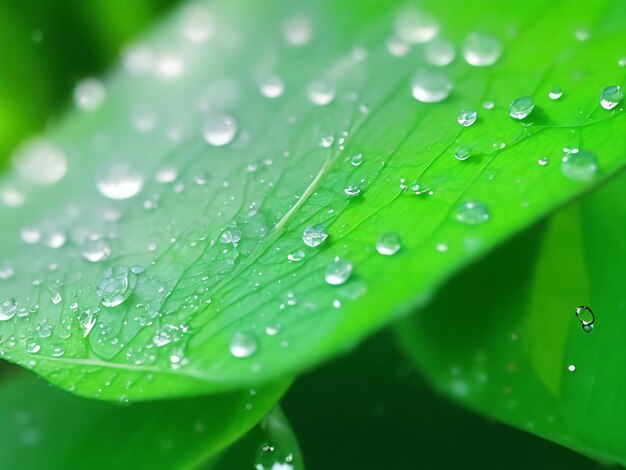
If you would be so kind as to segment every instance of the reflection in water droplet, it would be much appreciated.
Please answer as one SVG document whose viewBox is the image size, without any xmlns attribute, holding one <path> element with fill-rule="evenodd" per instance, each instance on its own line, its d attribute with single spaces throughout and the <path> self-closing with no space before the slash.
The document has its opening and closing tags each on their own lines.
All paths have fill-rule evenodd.
<svg viewBox="0 0 626 470">
<path fill-rule="evenodd" d="M 233 117 L 222 115 L 209 115 L 204 118 L 202 129 L 202 133 L 205 141 L 214 146 L 223 146 L 229 144 L 234 138 L 237 132 L 237 124 Z"/>
<path fill-rule="evenodd" d="M 469 148 L 464 146 L 462 146 L 456 149 L 454 156 L 457 160 L 462 161 L 466 160 L 471 156 L 471 152 Z"/>
<path fill-rule="evenodd" d="M 376 243 L 376 249 L 379 254 L 386 256 L 391 256 L 395 254 L 399 251 L 401 247 L 401 243 L 400 238 L 398 234 L 394 232 L 390 232 L 384 234 L 379 237 Z"/>
<path fill-rule="evenodd" d="M 498 60 L 502 52 L 502 45 L 497 37 L 486 34 L 475 32 L 469 34 L 466 39 L 463 46 L 463 54 L 465 59 L 468 64 L 479 67 L 492 65 Z"/>
<path fill-rule="evenodd" d="M 278 76 L 270 76 L 263 81 L 260 86 L 260 90 L 262 95 L 268 98 L 275 98 L 279 97 L 283 94 L 285 85 L 283 79 Z"/>
<path fill-rule="evenodd" d="M 241 239 L 242 234 L 240 230 L 236 229 L 226 230 L 221 234 L 219 239 L 221 243 L 228 244 L 232 244 L 236 245 Z"/>
<path fill-rule="evenodd" d="M 97 286 L 97 295 L 101 298 L 101 302 L 103 306 L 112 308 L 120 305 L 130 296 L 136 284 L 136 278 L 126 266 L 115 266 L 106 270 L 100 279 Z"/>
<path fill-rule="evenodd" d="M 513 118 L 519 120 L 523 119 L 530 115 L 533 110 L 535 105 L 532 97 L 528 96 L 524 96 L 515 99 L 511 104 L 509 110 L 509 115 Z"/>
<path fill-rule="evenodd" d="M 106 97 L 106 92 L 103 84 L 98 79 L 92 78 L 88 78 L 78 83 L 74 90 L 73 97 L 76 107 L 83 111 L 87 111 L 89 112 L 97 110 L 103 103 Z"/>
<path fill-rule="evenodd" d="M 318 80 L 311 83 L 308 88 L 307 92 L 310 100 L 313 104 L 321 106 L 328 105 L 334 100 L 336 91 L 334 86 L 329 82 L 325 80 Z"/>
<path fill-rule="evenodd" d="M 17 304 L 14 299 L 8 298 L 0 302 L 0 321 L 5 321 L 10 319 L 14 316 L 17 311 Z"/>
<path fill-rule="evenodd" d="M 328 284 L 333 285 L 339 285 L 343 284 L 348 280 L 352 273 L 352 264 L 346 261 L 336 257 L 334 261 L 326 268 L 325 273 L 325 279 Z"/>
<path fill-rule="evenodd" d="M 230 344 L 230 352 L 234 357 L 239 358 L 246 358 L 251 356 L 257 351 L 258 347 L 258 342 L 255 336 L 251 333 L 247 333 L 237 332 L 232 338 Z"/>
<path fill-rule="evenodd" d="M 193 43 L 201 43 L 205 42 L 213 35 L 214 29 L 214 22 L 212 16 L 204 6 L 196 4 L 192 4 L 185 7 L 180 27 L 183 37 Z"/>
<path fill-rule="evenodd" d="M 439 25 L 435 18 L 430 14 L 426 12 L 418 10 L 405 10 L 400 13 L 397 18 L 395 27 L 397 36 L 404 41 L 408 43 L 423 43 L 431 40 L 439 33 Z"/>
<path fill-rule="evenodd" d="M 563 95 L 563 91 L 561 88 L 557 87 L 553 87 L 549 93 L 549 98 L 553 100 L 557 100 L 561 98 Z"/>
<path fill-rule="evenodd" d="M 455 54 L 455 50 L 453 44 L 449 41 L 442 39 L 435 39 L 427 44 L 425 52 L 426 54 L 426 59 L 432 64 L 436 66 L 445 66 L 449 64 L 454 60 Z"/>
<path fill-rule="evenodd" d="M 101 175 L 97 182 L 97 188 L 102 195 L 110 199 L 118 200 L 127 199 L 132 197 L 139 193 L 143 186 L 144 181 L 142 175 L 125 163 L 118 163 L 113 165 L 105 172 Z"/>
<path fill-rule="evenodd" d="M 42 139 L 36 139 L 28 141 L 17 150 L 13 156 L 13 162 L 21 177 L 34 183 L 44 185 L 53 184 L 59 181 L 65 176 L 67 169 L 67 164 L 66 157 L 62 151 L 52 143 Z"/>
<path fill-rule="evenodd" d="M 458 205 L 456 216 L 456 220 L 462 223 L 470 225 L 478 225 L 488 221 L 490 217 L 488 207 L 480 202 L 468 201 Z"/>
<path fill-rule="evenodd" d="M 472 110 L 461 110 L 457 117 L 457 121 L 460 125 L 464 127 L 468 127 L 472 125 L 476 122 L 477 118 L 477 112 Z"/>
<path fill-rule="evenodd" d="M 485 101 L 483 104 L 484 109 L 491 110 L 494 108 L 495 104 L 493 101 Z"/>
<path fill-rule="evenodd" d="M 41 239 L 41 232 L 37 229 L 28 227 L 21 230 L 20 235 L 22 240 L 27 244 L 34 244 L 38 243 Z"/>
<path fill-rule="evenodd" d="M 564 175 L 575 181 L 587 182 L 593 180 L 598 168 L 597 159 L 594 153 L 588 150 L 580 149 L 567 149 L 564 156 L 562 158 L 561 168 Z"/>
<path fill-rule="evenodd" d="M 446 75 L 441 72 L 421 70 L 413 77 L 412 86 L 412 94 L 415 99 L 424 103 L 433 103 L 442 101 L 448 97 L 451 92 L 453 87 Z"/>
<path fill-rule="evenodd" d="M 305 244 L 311 247 L 316 247 L 323 243 L 327 239 L 328 235 L 325 230 L 325 226 L 317 225 L 315 226 L 309 226 L 304 230 L 303 235 L 303 240 Z"/>
<path fill-rule="evenodd" d="M 600 98 L 600 103 L 602 107 L 607 110 L 611 110 L 617 106 L 623 98 L 623 92 L 619 85 L 606 87 L 602 92 Z"/>
<path fill-rule="evenodd" d="M 576 318 L 580 321 L 582 328 L 585 333 L 590 333 L 594 330 L 595 322 L 595 316 L 591 308 L 587 306 L 580 306 L 575 309 Z"/>
<path fill-rule="evenodd" d="M 407 54 L 410 48 L 409 44 L 399 39 L 395 38 L 390 38 L 387 42 L 387 48 L 390 54 L 396 57 L 401 57 Z"/>
</svg>

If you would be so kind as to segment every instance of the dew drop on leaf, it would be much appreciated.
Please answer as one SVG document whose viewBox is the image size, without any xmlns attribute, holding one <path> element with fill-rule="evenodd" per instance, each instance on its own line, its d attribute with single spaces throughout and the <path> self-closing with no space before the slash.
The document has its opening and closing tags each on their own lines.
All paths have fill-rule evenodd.
<svg viewBox="0 0 626 470">
<path fill-rule="evenodd" d="M 361 190 L 359 186 L 353 184 L 344 188 L 344 194 L 350 198 L 355 197 L 361 194 Z"/>
<path fill-rule="evenodd" d="M 232 337 L 229 348 L 232 356 L 238 358 L 246 358 L 251 356 L 258 350 L 258 342 L 255 336 L 251 333 L 238 332 Z"/>
<path fill-rule="evenodd" d="M 376 251 L 380 254 L 386 256 L 391 256 L 395 254 L 400 250 L 401 246 L 401 242 L 400 238 L 398 234 L 394 232 L 389 232 L 384 234 L 379 237 L 376 243 Z"/>
<path fill-rule="evenodd" d="M 17 304 L 15 300 L 11 298 L 1 300 L 0 305 L 0 321 L 5 321 L 10 319 L 16 314 L 17 310 Z"/>
<path fill-rule="evenodd" d="M 268 98 L 275 98 L 279 97 L 283 94 L 285 86 L 284 81 L 281 77 L 277 76 L 271 76 L 262 81 L 260 86 L 260 90 L 262 95 Z"/>
<path fill-rule="evenodd" d="M 611 110 L 617 106 L 623 98 L 623 92 L 619 85 L 615 85 L 607 87 L 601 92 L 600 99 L 600 103 L 602 107 L 607 110 Z"/>
<path fill-rule="evenodd" d="M 509 108 L 509 114 L 513 119 L 521 120 L 525 118 L 530 115 L 533 110 L 535 105 L 532 97 L 528 96 L 525 96 L 514 99 Z"/>
<path fill-rule="evenodd" d="M 91 112 L 97 110 L 104 103 L 106 96 L 105 88 L 100 80 L 93 78 L 89 78 L 79 82 L 75 87 L 73 95 L 74 102 L 77 108 L 83 111 Z"/>
<path fill-rule="evenodd" d="M 541 157 L 537 162 L 539 166 L 546 166 L 549 162 L 549 160 L 547 156 L 543 156 L 545 157 Z"/>
<path fill-rule="evenodd" d="M 482 203 L 473 201 L 467 201 L 458 206 L 456 214 L 456 220 L 467 225 L 479 225 L 489 220 L 490 216 L 487 206 Z"/>
<path fill-rule="evenodd" d="M 424 103 L 433 103 L 442 101 L 447 98 L 453 89 L 453 85 L 444 73 L 435 71 L 420 70 L 413 79 L 412 84 L 412 94 L 415 99 Z"/>
<path fill-rule="evenodd" d="M 318 225 L 314 226 L 309 226 L 304 230 L 303 235 L 303 240 L 305 244 L 311 247 L 316 247 L 320 245 L 327 239 L 328 235 L 324 226 Z"/>
<path fill-rule="evenodd" d="M 234 138 L 237 132 L 237 125 L 235 120 L 230 116 L 215 114 L 210 114 L 204 118 L 202 126 L 202 134 L 206 142 L 214 146 L 223 146 L 229 144 Z"/>
<path fill-rule="evenodd" d="M 96 294 L 101 298 L 101 302 L 103 306 L 112 308 L 120 305 L 130 296 L 136 284 L 136 278 L 126 266 L 115 266 L 106 270 L 98 282 Z"/>
<path fill-rule="evenodd" d="M 561 98 L 563 95 L 563 91 L 561 88 L 557 87 L 553 87 L 549 93 L 549 98 L 553 100 L 557 100 Z"/>
<path fill-rule="evenodd" d="M 443 39 L 436 39 L 427 43 L 425 50 L 426 58 L 429 63 L 436 66 L 445 66 L 449 64 L 454 60 L 455 54 L 455 50 L 452 43 Z"/>
<path fill-rule="evenodd" d="M 567 149 L 564 156 L 562 157 L 561 168 L 564 175 L 570 179 L 576 181 L 587 182 L 593 180 L 598 168 L 596 155 L 592 151 L 581 149 Z"/>
<path fill-rule="evenodd" d="M 353 268 L 351 263 L 340 258 L 336 257 L 332 263 L 326 267 L 324 276 L 327 283 L 331 285 L 339 285 L 343 284 L 348 280 L 352 273 Z"/>
<path fill-rule="evenodd" d="M 431 40 L 439 33 L 439 26 L 437 20 L 430 14 L 426 12 L 418 10 L 405 10 L 399 14 L 396 20 L 396 33 L 399 38 L 408 43 L 423 43 Z"/>
<path fill-rule="evenodd" d="M 351 157 L 350 161 L 351 165 L 356 167 L 361 165 L 363 161 L 363 155 L 360 153 L 357 154 Z"/>
<path fill-rule="evenodd" d="M 578 320 L 581 324 L 582 329 L 585 333 L 589 333 L 593 332 L 595 324 L 595 316 L 591 308 L 587 306 L 580 306 L 575 309 L 575 313 Z"/>
<path fill-rule="evenodd" d="M 96 235 L 89 238 L 83 243 L 81 253 L 82 257 L 88 261 L 95 263 L 105 260 L 111 253 L 111 248 L 107 239 Z"/>
<path fill-rule="evenodd" d="M 464 146 L 460 146 L 462 147 L 457 148 L 454 155 L 457 160 L 462 161 L 466 160 L 471 156 L 471 152 L 469 148 Z"/>
<path fill-rule="evenodd" d="M 139 193 L 143 186 L 144 182 L 142 175 L 127 164 L 123 163 L 119 163 L 113 165 L 98 178 L 97 187 L 100 193 L 107 198 L 115 200 L 121 200 L 130 198 Z"/>
<path fill-rule="evenodd" d="M 468 127 L 473 125 L 477 119 L 477 112 L 472 110 L 461 110 L 458 116 L 457 115 L 457 120 L 458 124 L 464 127 Z"/>
<path fill-rule="evenodd" d="M 329 81 L 323 80 L 318 80 L 311 83 L 308 87 L 307 92 L 310 100 L 314 105 L 323 106 L 330 104 L 335 98 L 335 94 L 336 92 L 334 87 Z"/>
<path fill-rule="evenodd" d="M 44 139 L 34 139 L 27 142 L 17 149 L 12 158 L 15 166 L 20 175 L 25 179 L 36 184 L 47 185 L 56 183 L 62 179 L 65 175 L 67 170 L 67 161 L 65 155 L 58 147 Z"/>
<path fill-rule="evenodd" d="M 499 58 L 502 52 L 502 46 L 500 41 L 497 37 L 487 34 L 477 32 L 473 32 L 468 35 L 463 44 L 463 55 L 467 63 L 473 66 L 481 67 L 493 65 Z"/>
</svg>

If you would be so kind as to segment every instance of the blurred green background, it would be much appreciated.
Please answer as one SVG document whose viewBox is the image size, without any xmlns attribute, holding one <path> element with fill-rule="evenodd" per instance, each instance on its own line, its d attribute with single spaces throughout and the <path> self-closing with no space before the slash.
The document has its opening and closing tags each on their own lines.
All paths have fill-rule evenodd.
<svg viewBox="0 0 626 470">
<path fill-rule="evenodd" d="M 454 468 L 458 467 L 512 469 L 547 468 L 587 469 L 601 466 L 572 452 L 526 433 L 484 419 L 460 408 L 434 393 L 396 349 L 391 338 L 385 332 L 366 343 L 354 354 L 340 359 L 300 378 L 283 401 L 283 407 L 297 434 L 309 469 L 392 468 Z M 159 17 L 178 2 L 174 0 L 24 0 L 0 2 L 0 159 L 5 163 L 16 144 L 26 137 L 44 131 L 47 125 L 60 117 L 69 105 L 73 86 L 81 78 L 102 74 L 115 63 L 120 51 Z M 5 378 L 16 367 L 2 364 L 0 370 Z"/>
</svg>

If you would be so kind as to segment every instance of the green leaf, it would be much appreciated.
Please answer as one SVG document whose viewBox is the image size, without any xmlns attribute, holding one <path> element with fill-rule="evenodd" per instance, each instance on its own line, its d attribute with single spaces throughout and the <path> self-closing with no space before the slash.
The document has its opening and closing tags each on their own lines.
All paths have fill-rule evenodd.
<svg viewBox="0 0 626 470">
<path fill-rule="evenodd" d="M 444 287 L 430 306 L 397 326 L 396 330 L 404 348 L 441 390 L 480 412 L 600 459 L 626 463 L 624 444 L 626 437 L 626 406 L 619 399 L 623 383 L 620 372 L 626 353 L 621 333 L 626 326 L 626 292 L 623 286 L 626 267 L 626 245 L 623 234 L 626 227 L 625 174 L 579 203 L 562 210 L 541 227 L 537 227 L 503 246 L 476 265 L 460 273 Z M 592 333 L 584 332 L 574 310 L 582 304 L 591 307 L 596 317 Z"/>
<path fill-rule="evenodd" d="M 0 208 L 3 224 L 1 256 L 15 273 L 0 284 L 0 297 L 14 316 L 0 323 L 3 356 L 76 393 L 111 400 L 125 394 L 132 400 L 225 391 L 266 382 L 298 372 L 356 344 L 361 338 L 428 300 L 434 289 L 455 271 L 567 201 L 607 179 L 626 163 L 626 122 L 621 104 L 609 111 L 600 107 L 599 94 L 606 86 L 624 84 L 624 69 L 618 66 L 626 31 L 619 19 L 626 6 L 619 1 L 591 2 L 571 9 L 568 3 L 523 2 L 510 5 L 483 1 L 425 2 L 423 6 L 438 23 L 440 32 L 457 50 L 457 60 L 440 70 L 425 60 L 428 44 L 413 44 L 405 57 L 398 57 L 397 42 L 387 43 L 397 35 L 419 41 L 435 29 L 411 26 L 416 13 L 373 1 L 358 9 L 329 0 L 314 4 L 285 2 L 211 2 L 206 13 L 184 9 L 155 31 L 106 82 L 107 100 L 96 112 L 74 112 L 47 137 L 65 154 L 69 168 L 59 183 L 41 186 L 27 183 L 22 177 L 48 181 L 58 178 L 49 162 L 44 173 L 37 158 L 27 171 L 7 173 L 0 186 L 21 190 L 26 200 L 19 208 Z M 493 35 L 503 54 L 492 67 L 473 67 L 462 59 L 461 48 L 468 35 L 478 32 Z M 455 88 L 439 103 L 418 102 L 412 95 L 412 80 L 426 73 L 444 73 Z M 563 148 L 594 152 L 598 164 L 579 169 L 576 182 L 562 173 Z M 327 285 L 324 272 L 337 256 L 353 264 L 353 274 L 345 285 Z M 515 98 L 532 95 L 537 107 L 524 121 L 509 117 L 509 105 Z M 393 256 L 379 255 L 374 248 L 379 237 L 390 232 L 398 234 L 402 248 Z M 329 240 L 314 248 L 302 242 L 306 227 L 324 225 Z M 285 81 L 284 93 L 272 100 L 259 91 L 273 74 Z M 106 273 L 118 273 L 121 296 L 98 293 Z M 456 120 L 461 109 L 479 110 L 479 120 L 471 127 L 460 127 Z M 463 162 L 454 158 L 457 147 L 468 147 L 472 156 Z M 547 97 L 554 85 L 566 91 L 559 101 Z M 476 203 L 468 214 L 458 215 L 465 203 Z M 496 103 L 491 111 L 482 107 L 487 100 Z M 362 164 L 351 164 L 356 154 L 362 154 Z M 140 268 L 132 274 L 113 267 Z M 279 94 L 275 83 L 265 94 Z M 546 154 L 548 166 L 536 164 Z M 412 190 L 417 179 L 421 195 Z"/>
<path fill-rule="evenodd" d="M 25 469 L 47 468 L 52 469 L 77 468 L 199 468 L 226 468 L 217 464 L 216 460 L 224 459 L 228 453 L 217 454 L 249 430 L 270 410 L 286 388 L 284 384 L 277 384 L 253 392 L 244 391 L 214 396 L 134 404 L 129 406 L 86 400 L 61 391 L 30 375 L 21 374 L 4 380 L 0 389 L 0 408 L 3 418 L 0 422 L 3 440 L 0 450 L 0 459 L 5 467 Z M 243 448 L 236 444 L 235 448 L 246 454 L 249 469 L 253 466 L 255 455 L 248 456 L 250 444 L 260 449 L 263 439 L 276 436 L 275 426 L 288 426 L 278 410 L 263 420 L 279 423 L 272 428 L 265 425 L 251 433 L 259 441 L 254 442 L 248 435 Z M 280 434 L 274 439 L 297 450 L 297 446 Z"/>
</svg>

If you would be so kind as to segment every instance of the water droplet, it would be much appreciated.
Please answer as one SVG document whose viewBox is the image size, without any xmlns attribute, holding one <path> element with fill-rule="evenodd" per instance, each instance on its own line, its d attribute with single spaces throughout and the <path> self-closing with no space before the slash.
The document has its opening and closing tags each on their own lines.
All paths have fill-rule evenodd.
<svg viewBox="0 0 626 470">
<path fill-rule="evenodd" d="M 8 187 L 0 189 L 0 198 L 4 204 L 10 207 L 14 208 L 23 205 L 25 198 L 23 194 L 14 187 Z"/>
<path fill-rule="evenodd" d="M 209 115 L 204 118 L 202 129 L 202 133 L 205 141 L 214 146 L 223 146 L 229 144 L 234 138 L 237 132 L 237 127 L 236 122 L 233 117 L 222 115 Z"/>
<path fill-rule="evenodd" d="M 563 91 L 561 88 L 557 87 L 553 87 L 549 93 L 549 98 L 553 100 L 557 100 L 561 98 L 563 95 Z"/>
<path fill-rule="evenodd" d="M 185 7 L 181 23 L 181 34 L 189 41 L 195 43 L 201 43 L 205 42 L 213 35 L 214 29 L 214 22 L 212 17 L 208 10 L 202 5 L 193 4 Z"/>
<path fill-rule="evenodd" d="M 91 262 L 99 262 L 107 258 L 111 253 L 111 248 L 107 239 L 98 236 L 94 236 L 87 239 L 82 246 L 81 254 L 83 258 Z"/>
<path fill-rule="evenodd" d="M 226 244 L 237 244 L 241 239 L 242 234 L 240 230 L 236 229 L 228 230 L 223 232 L 220 236 L 220 242 Z"/>
<path fill-rule="evenodd" d="M 333 262 L 326 268 L 325 273 L 325 279 L 328 284 L 333 285 L 339 285 L 343 284 L 348 280 L 352 273 L 352 264 L 346 261 L 336 257 Z"/>
<path fill-rule="evenodd" d="M 41 350 L 41 346 L 37 341 L 35 338 L 30 338 L 26 339 L 26 346 L 25 348 L 27 353 L 31 354 L 35 354 L 39 352 Z"/>
<path fill-rule="evenodd" d="M 574 364 L 570 364 L 568 367 L 568 369 L 570 372 L 574 372 L 576 370 L 576 366 Z"/>
<path fill-rule="evenodd" d="M 304 259 L 305 255 L 304 251 L 300 250 L 297 251 L 293 253 L 290 253 L 287 257 L 289 261 L 296 262 L 300 261 Z"/>
<path fill-rule="evenodd" d="M 468 127 L 474 124 L 477 119 L 477 112 L 472 110 L 461 110 L 457 118 L 457 122 L 464 127 Z"/>
<path fill-rule="evenodd" d="M 471 156 L 471 152 L 469 148 L 464 146 L 462 146 L 456 149 L 454 156 L 457 160 L 462 161 L 466 160 Z"/>
<path fill-rule="evenodd" d="M 58 291 L 53 293 L 51 300 L 53 304 L 57 305 L 61 303 L 63 299 L 61 295 Z"/>
<path fill-rule="evenodd" d="M 623 98 L 623 92 L 619 85 L 606 87 L 603 91 L 600 96 L 600 103 L 602 107 L 607 110 L 611 110 L 617 106 Z"/>
<path fill-rule="evenodd" d="M 444 243 L 438 243 L 436 247 L 437 251 L 443 253 L 448 251 L 448 245 Z"/>
<path fill-rule="evenodd" d="M 0 321 L 5 321 L 10 319 L 16 314 L 17 310 L 17 304 L 14 299 L 8 298 L 0 302 Z"/>
<path fill-rule="evenodd" d="M 395 254 L 399 251 L 401 247 L 401 243 L 400 238 L 398 234 L 394 232 L 390 232 L 384 234 L 379 237 L 376 243 L 376 249 L 379 254 L 386 256 L 391 256 Z"/>
<path fill-rule="evenodd" d="M 431 40 L 439 33 L 439 25 L 435 18 L 430 14 L 426 12 L 418 10 L 405 10 L 398 15 L 395 27 L 397 36 L 404 41 L 408 43 L 423 43 Z"/>
<path fill-rule="evenodd" d="M 390 54 L 396 57 L 402 57 L 408 53 L 410 47 L 408 43 L 396 38 L 390 38 L 387 42 L 387 48 Z"/>
<path fill-rule="evenodd" d="M 593 180 L 598 168 L 597 159 L 594 153 L 588 150 L 580 149 L 567 149 L 564 156 L 562 158 L 561 168 L 564 175 L 570 179 L 576 181 L 587 182 Z"/>
<path fill-rule="evenodd" d="M 97 79 L 93 78 L 89 78 L 79 82 L 74 89 L 73 97 L 76 107 L 83 111 L 91 112 L 97 110 L 103 103 L 106 97 L 106 93 L 104 85 Z"/>
<path fill-rule="evenodd" d="M 500 40 L 494 36 L 482 33 L 475 32 L 469 34 L 466 39 L 463 46 L 463 54 L 466 61 L 469 65 L 480 67 L 493 65 L 498 60 L 502 52 L 502 46 Z"/>
<path fill-rule="evenodd" d="M 544 156 L 539 159 L 537 163 L 541 166 L 546 166 L 549 162 L 549 160 L 547 156 Z"/>
<path fill-rule="evenodd" d="M 13 162 L 21 177 L 36 184 L 46 185 L 53 184 L 61 180 L 65 176 L 67 169 L 67 162 L 64 153 L 57 147 L 53 144 L 42 139 L 29 140 L 17 150 L 13 156 Z"/>
<path fill-rule="evenodd" d="M 165 324 L 159 328 L 153 338 L 153 342 L 156 347 L 162 347 L 173 342 L 177 342 L 183 337 L 184 331 L 178 327 L 173 325 Z"/>
<path fill-rule="evenodd" d="M 106 307 L 115 307 L 123 303 L 131 294 L 136 284 L 136 278 L 126 266 L 115 266 L 106 270 L 98 282 L 97 290 L 97 294 L 101 299 L 101 303 Z"/>
<path fill-rule="evenodd" d="M 125 163 L 119 163 L 111 166 L 97 181 L 97 188 L 102 195 L 110 199 L 119 200 L 127 199 L 132 197 L 139 193 L 143 186 L 144 181 L 142 175 Z"/>
<path fill-rule="evenodd" d="M 320 225 L 314 226 L 309 226 L 304 230 L 303 235 L 303 240 L 305 244 L 311 247 L 316 247 L 320 245 L 327 239 L 328 235 L 324 226 Z"/>
<path fill-rule="evenodd" d="M 485 101 L 483 104 L 484 109 L 489 110 L 491 110 L 495 107 L 495 103 L 492 101 Z"/>
<path fill-rule="evenodd" d="M 350 161 L 351 165 L 356 167 L 361 165 L 363 161 L 363 155 L 360 153 L 357 154 L 351 157 Z"/>
<path fill-rule="evenodd" d="M 480 202 L 468 201 L 459 205 L 456 215 L 456 220 L 462 223 L 470 225 L 478 225 L 487 221 L 490 217 L 488 207 Z"/>
<path fill-rule="evenodd" d="M 309 42 L 312 36 L 312 28 L 310 20 L 306 17 L 300 16 L 289 18 L 285 23 L 283 30 L 285 38 L 289 44 L 296 46 L 301 46 Z"/>
<path fill-rule="evenodd" d="M 293 460 L 293 456 L 290 452 L 286 454 L 278 449 L 273 445 L 266 443 L 264 443 L 259 449 L 256 456 L 254 464 L 254 470 L 294 470 Z"/>
<path fill-rule="evenodd" d="M 618 60 L 618 66 L 622 67 L 626 67 L 626 57 L 623 57 Z"/>
<path fill-rule="evenodd" d="M 332 146 L 334 142 L 334 136 L 330 135 L 326 135 L 326 136 L 321 137 L 319 144 L 321 148 L 328 148 Z"/>
<path fill-rule="evenodd" d="M 38 243 L 41 239 L 41 233 L 39 230 L 32 228 L 24 228 L 20 233 L 22 239 L 25 243 L 30 244 L 34 244 Z"/>
<path fill-rule="evenodd" d="M 172 167 L 166 167 L 161 169 L 156 173 L 155 178 L 155 182 L 163 184 L 170 183 L 176 180 L 178 175 L 176 169 Z"/>
<path fill-rule="evenodd" d="M 426 54 L 426 59 L 432 64 L 436 66 L 445 66 L 449 64 L 454 60 L 455 54 L 455 50 L 452 43 L 443 39 L 435 39 L 427 44 L 425 52 Z"/>
<path fill-rule="evenodd" d="M 412 94 L 415 99 L 424 103 L 433 103 L 442 101 L 450 95 L 453 87 L 446 75 L 441 72 L 420 70 L 413 79 L 412 84 Z"/>
<path fill-rule="evenodd" d="M 329 81 L 323 80 L 317 80 L 310 84 L 307 90 L 309 98 L 312 103 L 316 105 L 322 106 L 330 104 L 334 100 L 336 91 L 333 85 Z"/>
<path fill-rule="evenodd" d="M 511 104 L 509 110 L 509 115 L 513 118 L 519 120 L 523 119 L 530 115 L 533 110 L 535 105 L 532 97 L 528 96 L 524 96 L 515 99 Z"/>
<path fill-rule="evenodd" d="M 251 333 L 247 333 L 237 332 L 232 338 L 230 344 L 230 352 L 234 357 L 239 358 L 246 358 L 251 356 L 257 351 L 258 347 L 258 342 L 255 336 Z"/>
<path fill-rule="evenodd" d="M 260 89 L 262 95 L 268 98 L 275 98 L 279 97 L 283 94 L 285 86 L 284 81 L 281 77 L 277 76 L 270 76 L 265 79 L 261 84 Z"/>
<path fill-rule="evenodd" d="M 580 306 L 575 309 L 576 318 L 580 321 L 582 328 L 585 333 L 590 333 L 594 330 L 595 320 L 595 316 L 593 312 L 590 307 L 586 306 Z"/>
<path fill-rule="evenodd" d="M 344 188 L 344 194 L 349 197 L 355 197 L 361 194 L 361 188 L 358 186 L 353 184 Z"/>
</svg>

